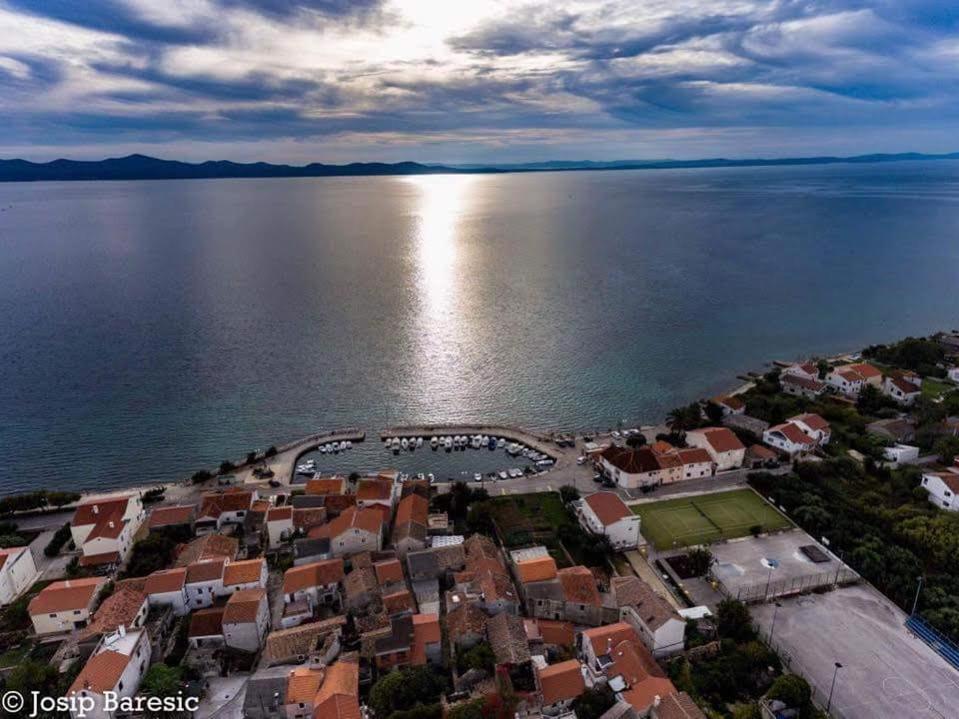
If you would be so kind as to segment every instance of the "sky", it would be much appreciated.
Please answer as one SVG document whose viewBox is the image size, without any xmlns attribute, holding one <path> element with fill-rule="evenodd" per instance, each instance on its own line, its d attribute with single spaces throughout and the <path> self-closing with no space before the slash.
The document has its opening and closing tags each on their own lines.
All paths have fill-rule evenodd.
<svg viewBox="0 0 959 719">
<path fill-rule="evenodd" d="M 728 157 L 774 157 L 904 151 L 947 152 L 959 150 L 959 3 L 949 0 L 636 0 L 632 2 L 449 0 L 0 0 L 0 157 L 94 159 L 137 152 L 181 160 L 225 159 L 290 163 L 411 160 L 452 163 Z"/>
</svg>

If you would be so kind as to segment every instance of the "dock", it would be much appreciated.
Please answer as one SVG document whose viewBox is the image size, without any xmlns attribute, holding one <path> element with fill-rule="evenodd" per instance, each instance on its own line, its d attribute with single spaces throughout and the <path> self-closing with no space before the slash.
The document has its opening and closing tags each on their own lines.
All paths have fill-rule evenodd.
<svg viewBox="0 0 959 719">
<path fill-rule="evenodd" d="M 395 427 L 384 430 L 380 433 L 381 441 L 398 437 L 421 437 L 428 439 L 433 436 L 456 435 L 491 435 L 515 442 L 548 456 L 556 462 L 565 457 L 561 449 L 555 445 L 549 435 L 509 426 L 486 424 L 438 424 L 436 425 L 412 425 Z"/>
<path fill-rule="evenodd" d="M 316 433 L 281 445 L 276 445 L 276 454 L 262 461 L 274 472 L 274 478 L 284 484 L 289 484 L 298 461 L 303 455 L 315 450 L 326 443 L 348 441 L 356 443 L 365 441 L 366 432 L 357 428 L 347 428 Z M 263 464 L 258 462 L 253 465 L 246 465 L 237 469 L 234 473 L 238 484 L 262 481 L 254 478 L 252 473 L 254 466 Z"/>
</svg>

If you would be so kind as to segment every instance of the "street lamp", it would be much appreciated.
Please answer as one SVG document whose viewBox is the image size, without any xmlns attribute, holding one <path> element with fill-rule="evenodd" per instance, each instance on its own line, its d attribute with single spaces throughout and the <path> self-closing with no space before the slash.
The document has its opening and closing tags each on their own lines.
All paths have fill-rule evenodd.
<svg viewBox="0 0 959 719">
<path fill-rule="evenodd" d="M 771 576 L 774 569 L 778 568 L 779 564 L 779 560 L 768 558 L 764 558 L 764 562 L 768 569 L 767 582 L 764 594 L 764 600 L 768 598 L 769 587 L 771 580 Z"/>
<path fill-rule="evenodd" d="M 838 662 L 835 662 L 835 668 L 828 700 L 827 702 L 826 713 L 828 714 L 831 707 L 831 703 L 838 673 L 839 669 L 843 668 L 842 664 Z"/>
<path fill-rule="evenodd" d="M 771 628 L 769 634 L 769 641 L 771 645 L 773 637 L 778 611 L 778 609 L 782 607 L 782 603 L 777 601 L 775 605 Z"/>
<path fill-rule="evenodd" d="M 917 579 L 918 583 L 917 590 L 915 597 L 914 602 L 911 613 L 911 616 L 914 616 L 916 612 L 921 591 L 923 580 L 923 576 L 919 576 Z"/>
</svg>

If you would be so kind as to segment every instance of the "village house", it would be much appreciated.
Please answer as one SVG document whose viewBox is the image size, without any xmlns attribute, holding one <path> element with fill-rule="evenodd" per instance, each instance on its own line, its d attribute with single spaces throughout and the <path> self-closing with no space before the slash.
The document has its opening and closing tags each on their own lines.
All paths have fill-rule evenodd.
<svg viewBox="0 0 959 719">
<path fill-rule="evenodd" d="M 402 498 L 398 505 L 391 540 L 392 545 L 400 557 L 405 557 L 408 552 L 425 549 L 427 545 L 429 510 L 429 501 L 419 494 L 413 493 Z"/>
<path fill-rule="evenodd" d="M 484 639 L 485 635 L 487 616 L 479 607 L 454 595 L 450 599 L 447 606 L 446 625 L 448 641 L 455 652 L 468 650 Z"/>
<path fill-rule="evenodd" d="M 308 533 L 308 531 L 325 523 L 327 519 L 327 512 L 325 507 L 306 507 L 298 508 L 294 506 L 292 518 L 293 524 L 294 536 L 302 536 Z"/>
<path fill-rule="evenodd" d="M 185 588 L 188 605 L 192 608 L 200 608 L 211 607 L 217 598 L 224 595 L 223 574 L 227 559 L 223 557 L 200 560 L 186 567 Z"/>
<path fill-rule="evenodd" d="M 831 369 L 825 379 L 826 383 L 845 396 L 854 398 L 858 396 L 866 384 L 870 384 L 881 390 L 882 382 L 882 372 L 873 366 L 866 363 L 854 363 L 841 365 Z"/>
<path fill-rule="evenodd" d="M 223 616 L 225 612 L 224 607 L 208 607 L 191 612 L 190 622 L 187 634 L 189 646 L 193 649 L 206 649 L 220 647 L 226 643 L 223 633 Z"/>
<path fill-rule="evenodd" d="M 101 589 L 105 585 L 107 580 L 101 577 L 58 581 L 49 585 L 29 601 L 28 609 L 36 634 L 42 635 L 66 632 L 85 627 L 89 621 Z"/>
<path fill-rule="evenodd" d="M 816 440 L 807 434 L 796 424 L 792 422 L 786 422 L 769 428 L 763 435 L 763 441 L 768 445 L 791 457 L 813 451 L 817 445 Z"/>
<path fill-rule="evenodd" d="M 174 561 L 174 567 L 186 567 L 197 561 L 214 558 L 225 558 L 231 561 L 237 559 L 239 548 L 238 539 L 220 534 L 213 533 L 203 535 L 191 541 L 180 549 Z"/>
<path fill-rule="evenodd" d="M 106 704 L 107 693 L 117 698 L 133 696 L 137 693 L 140 683 L 150 664 L 151 646 L 146 630 L 126 631 L 122 625 L 116 633 L 105 636 L 85 664 L 68 690 L 67 696 L 84 698 L 93 701 L 93 709 L 81 714 L 88 719 L 113 719 L 117 714 L 116 710 L 108 711 Z M 74 718 L 81 716 L 80 711 L 70 711 Z"/>
<path fill-rule="evenodd" d="M 491 616 L 504 612 L 515 614 L 519 613 L 520 599 L 498 549 L 491 539 L 481 534 L 474 534 L 467 539 L 463 545 L 466 557 L 464 570 L 454 575 L 455 588 L 468 601 L 475 603 Z"/>
<path fill-rule="evenodd" d="M 937 507 L 949 511 L 959 511 L 959 501 L 955 498 L 959 492 L 959 473 L 946 471 L 944 472 L 929 472 L 922 475 L 921 486 L 928 491 L 928 500 Z"/>
<path fill-rule="evenodd" d="M 540 699 L 542 713 L 547 716 L 557 716 L 565 714 L 570 708 L 574 700 L 586 691 L 582 667 L 578 660 L 571 659 L 566 661 L 551 665 L 547 665 L 541 661 L 534 662 L 534 672 L 536 688 Z"/>
<path fill-rule="evenodd" d="M 610 445 L 595 456 L 601 470 L 621 487 L 632 489 L 668 484 L 688 479 L 708 477 L 714 473 L 714 462 L 706 451 L 696 448 L 676 448 L 664 441 L 657 441 L 654 445 L 647 447 L 633 448 Z"/>
<path fill-rule="evenodd" d="M 783 368 L 780 374 L 780 380 L 784 377 L 798 377 L 804 379 L 819 379 L 819 369 L 817 364 L 811 361 L 805 362 L 791 364 Z"/>
<path fill-rule="evenodd" d="M 359 666 L 353 658 L 342 657 L 330 666 L 306 666 L 298 667 L 290 672 L 286 686 L 283 713 L 286 719 L 359 719 L 363 716 L 359 702 Z"/>
<path fill-rule="evenodd" d="M 194 535 L 197 510 L 196 505 L 176 505 L 178 506 L 158 507 L 153 509 L 149 514 L 147 524 L 149 532 L 176 532 L 188 537 Z"/>
<path fill-rule="evenodd" d="M 668 601 L 660 595 L 647 583 L 637 577 L 612 577 L 610 589 L 622 619 L 633 627 L 646 647 L 657 657 L 665 656 L 681 652 L 684 648 L 686 621 Z"/>
<path fill-rule="evenodd" d="M 716 466 L 716 471 L 724 471 L 741 467 L 744 461 L 745 447 L 730 429 L 723 427 L 713 427 L 693 430 L 686 433 L 686 441 L 688 445 L 706 450 Z"/>
<path fill-rule="evenodd" d="M 225 564 L 223 574 L 223 591 L 225 595 L 247 589 L 266 588 L 268 569 L 265 559 L 261 558 L 239 561 L 229 561 Z"/>
<path fill-rule="evenodd" d="M 898 403 L 905 406 L 911 406 L 921 395 L 921 380 L 917 377 L 913 377 L 909 379 L 901 376 L 887 376 L 883 378 L 882 389 L 883 394 L 889 397 Z"/>
<path fill-rule="evenodd" d="M 528 618 L 524 620 L 524 626 L 531 654 L 545 656 L 550 652 L 567 652 L 573 649 L 575 638 L 575 631 L 574 626 L 571 622 L 543 619 Z"/>
<path fill-rule="evenodd" d="M 251 510 L 253 504 L 258 498 L 257 490 L 247 490 L 237 487 L 220 492 L 204 494 L 195 524 L 195 532 L 199 534 L 218 531 L 226 525 L 244 525 L 247 513 Z"/>
<path fill-rule="evenodd" d="M 814 439 L 818 446 L 824 446 L 830 441 L 831 435 L 831 429 L 829 424 L 824 418 L 817 414 L 813 413 L 805 413 L 791 417 L 786 420 L 796 425 L 805 433 Z"/>
<path fill-rule="evenodd" d="M 487 636 L 497 666 L 515 667 L 527 663 L 532 659 L 523 618 L 504 612 L 488 619 L 486 625 Z"/>
<path fill-rule="evenodd" d="M 514 562 L 514 569 L 525 604 L 527 615 L 531 617 L 567 621 L 590 626 L 596 626 L 619 617 L 616 608 L 604 607 L 594 576 L 588 568 L 581 566 L 558 569 L 552 557 L 545 554 Z"/>
<path fill-rule="evenodd" d="M 334 557 L 346 557 L 360 552 L 378 550 L 382 549 L 383 533 L 383 516 L 381 510 L 374 508 L 360 509 L 356 507 L 349 507 L 338 516 L 327 523 L 315 528 L 309 532 L 310 538 L 329 538 L 331 552 Z"/>
<path fill-rule="evenodd" d="M 596 492 L 576 502 L 574 506 L 581 525 L 588 532 L 607 537 L 613 548 L 618 550 L 635 548 L 643 542 L 640 532 L 640 517 L 631 511 L 615 492 Z"/>
<path fill-rule="evenodd" d="M 82 645 L 97 642 L 104 636 L 119 631 L 121 626 L 127 631 L 143 628 L 150 608 L 147 597 L 142 588 L 146 580 L 137 580 L 126 580 L 118 584 L 113 594 L 105 599 L 93 614 L 91 620 L 79 633 L 79 640 Z"/>
<path fill-rule="evenodd" d="M 340 652 L 341 646 L 340 641 L 347 618 L 341 615 L 332 618 L 295 627 L 273 631 L 267 635 L 260 663 L 262 667 L 307 663 L 329 665 Z"/>
<path fill-rule="evenodd" d="M 747 448 L 744 466 L 751 469 L 757 469 L 775 466 L 778 462 L 779 456 L 776 452 L 769 448 L 760 444 L 753 444 Z"/>
<path fill-rule="evenodd" d="M 265 523 L 267 535 L 268 546 L 272 549 L 279 547 L 292 537 L 294 529 L 294 523 L 293 519 L 294 511 L 291 506 L 283 506 L 281 507 L 273 507 L 267 510 L 266 514 Z"/>
<path fill-rule="evenodd" d="M 80 566 L 107 570 L 125 561 L 131 551 L 135 535 L 146 518 L 139 495 L 132 494 L 124 496 L 88 500 L 78 506 L 71 521 L 71 534 L 75 545 L 82 553 Z"/>
<path fill-rule="evenodd" d="M 745 413 L 746 406 L 744 401 L 741 398 L 734 395 L 721 395 L 710 399 L 709 402 L 717 406 L 721 409 L 724 416 L 728 415 L 741 414 Z"/>
<path fill-rule="evenodd" d="M 185 587 L 187 571 L 185 567 L 155 571 L 146 577 L 144 591 L 147 596 L 150 607 L 171 606 L 175 615 L 182 616 L 188 613 L 190 609 Z"/>
<path fill-rule="evenodd" d="M 785 373 L 780 376 L 780 385 L 784 393 L 809 399 L 815 399 L 821 396 L 825 391 L 827 387 L 826 383 L 816 378 L 809 378 Z"/>
<path fill-rule="evenodd" d="M 318 606 L 338 606 L 341 600 L 340 593 L 340 586 L 344 578 L 344 561 L 338 558 L 294 567 L 287 570 L 284 575 L 283 586 L 284 605 L 288 608 L 292 605 L 291 618 L 288 622 L 284 615 L 284 627 L 294 626 L 311 617 Z"/>
<path fill-rule="evenodd" d="M 266 590 L 262 588 L 240 590 L 231 595 L 226 603 L 222 618 L 223 633 L 226 646 L 249 652 L 258 651 L 267 632 L 270 624 L 269 607 Z"/>
<path fill-rule="evenodd" d="M 10 547 L 0 550 L 0 606 L 5 606 L 13 601 L 33 584 L 39 575 L 32 552 L 29 547 Z"/>
<path fill-rule="evenodd" d="M 361 509 L 377 506 L 384 508 L 388 514 L 392 513 L 393 502 L 395 494 L 395 484 L 391 480 L 374 477 L 368 477 L 358 480 L 355 493 L 356 506 Z"/>
</svg>

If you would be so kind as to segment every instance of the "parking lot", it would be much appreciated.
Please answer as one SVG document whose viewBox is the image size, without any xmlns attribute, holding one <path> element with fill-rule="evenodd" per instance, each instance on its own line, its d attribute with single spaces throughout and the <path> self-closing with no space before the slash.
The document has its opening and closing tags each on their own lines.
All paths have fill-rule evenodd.
<svg viewBox="0 0 959 719">
<path fill-rule="evenodd" d="M 713 576 L 721 582 L 728 595 L 748 602 L 762 601 L 768 597 L 795 594 L 819 586 L 856 580 L 856 574 L 830 554 L 806 532 L 795 529 L 790 531 L 756 538 L 748 537 L 714 545 L 710 548 L 716 561 L 712 569 Z M 816 563 L 800 550 L 805 546 L 814 546 L 824 553 L 826 561 Z"/>
<path fill-rule="evenodd" d="M 840 719 L 948 719 L 959 716 L 959 674 L 927 645 L 903 627 L 907 615 L 870 586 L 862 584 L 820 594 L 813 594 L 782 600 L 778 609 L 773 603 L 751 607 L 752 613 L 765 638 L 773 628 L 772 643 L 794 671 L 802 675 L 813 685 L 816 698 L 821 705 L 826 705 L 837 661 L 843 666 L 837 672 L 831 714 Z"/>
</svg>

